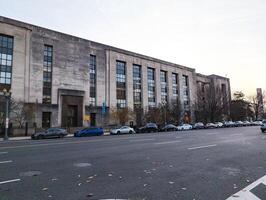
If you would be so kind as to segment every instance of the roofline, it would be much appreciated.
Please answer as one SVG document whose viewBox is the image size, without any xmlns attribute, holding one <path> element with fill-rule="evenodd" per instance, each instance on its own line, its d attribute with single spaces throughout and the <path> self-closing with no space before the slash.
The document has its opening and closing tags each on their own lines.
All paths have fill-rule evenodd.
<svg viewBox="0 0 266 200">
<path fill-rule="evenodd" d="M 55 33 L 69 37 L 74 38 L 78 40 L 83 40 L 87 42 L 102 46 L 103 47 L 107 50 L 115 51 L 116 52 L 129 55 L 130 56 L 138 57 L 144 59 L 155 62 L 159 62 L 159 63 L 167 65 L 176 67 L 187 70 L 193 72 L 195 72 L 195 68 L 192 68 L 174 63 L 156 58 L 149 56 L 137 53 L 127 50 L 97 42 L 82 38 L 72 35 L 58 31 L 43 27 L 24 22 L 10 18 L 6 17 L 0 15 L 0 22 L 19 27 L 27 29 L 32 31 L 34 29 L 42 29 L 51 32 Z"/>
</svg>

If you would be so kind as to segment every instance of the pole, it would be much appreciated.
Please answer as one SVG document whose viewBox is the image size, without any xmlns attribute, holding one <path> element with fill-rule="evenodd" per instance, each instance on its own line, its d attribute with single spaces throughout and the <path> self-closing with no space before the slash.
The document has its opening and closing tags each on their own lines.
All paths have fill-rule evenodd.
<svg viewBox="0 0 266 200">
<path fill-rule="evenodd" d="M 4 140 L 8 140 L 8 127 L 9 123 L 8 114 L 9 110 L 8 112 L 8 102 L 9 104 L 8 100 L 9 100 L 7 96 L 6 97 L 6 108 L 5 123 L 5 133 Z"/>
</svg>

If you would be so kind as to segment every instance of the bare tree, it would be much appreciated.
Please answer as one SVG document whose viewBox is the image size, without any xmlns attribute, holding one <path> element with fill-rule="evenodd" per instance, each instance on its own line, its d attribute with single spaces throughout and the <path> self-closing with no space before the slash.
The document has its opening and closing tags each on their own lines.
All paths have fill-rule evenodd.
<svg viewBox="0 0 266 200">
<path fill-rule="evenodd" d="M 34 106 L 33 106 L 29 104 L 25 104 L 24 102 L 20 101 L 16 101 L 11 99 L 10 106 L 10 121 L 11 121 L 16 124 L 17 124 L 19 128 L 21 128 L 26 124 L 24 123 L 32 120 L 34 116 L 35 110 Z"/>
<path fill-rule="evenodd" d="M 110 114 L 111 118 L 118 122 L 121 125 L 125 125 L 128 121 L 133 119 L 134 117 L 134 113 L 130 108 L 126 107 L 124 108 L 112 108 Z"/>
<path fill-rule="evenodd" d="M 208 88 L 204 93 L 204 94 L 198 90 L 197 96 L 197 100 L 196 100 L 194 105 L 195 115 L 197 121 L 208 122 L 221 121 L 228 117 L 229 109 L 229 101 L 228 94 L 226 94 L 222 93 L 221 88 L 217 87 Z"/>
<path fill-rule="evenodd" d="M 254 113 L 254 119 L 257 120 L 260 118 L 258 117 L 263 117 L 264 113 L 260 113 L 260 109 L 261 105 L 265 104 L 266 100 L 265 95 L 266 97 L 265 91 L 262 95 L 262 99 L 259 99 L 257 96 L 257 95 L 250 96 L 249 99 L 249 100 L 251 104 L 252 109 Z M 264 110 L 263 112 L 265 112 Z"/>
</svg>

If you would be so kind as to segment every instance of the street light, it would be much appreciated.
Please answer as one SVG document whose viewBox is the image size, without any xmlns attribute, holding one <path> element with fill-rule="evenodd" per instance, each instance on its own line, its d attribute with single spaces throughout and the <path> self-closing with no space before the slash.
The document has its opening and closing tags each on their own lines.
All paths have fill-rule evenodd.
<svg viewBox="0 0 266 200">
<path fill-rule="evenodd" d="M 8 140 L 8 130 L 9 126 L 8 128 L 9 124 L 9 102 L 11 95 L 11 90 L 7 91 L 4 87 L 3 91 L 2 91 L 4 96 L 6 100 L 6 105 L 5 120 L 5 133 L 4 140 Z"/>
</svg>

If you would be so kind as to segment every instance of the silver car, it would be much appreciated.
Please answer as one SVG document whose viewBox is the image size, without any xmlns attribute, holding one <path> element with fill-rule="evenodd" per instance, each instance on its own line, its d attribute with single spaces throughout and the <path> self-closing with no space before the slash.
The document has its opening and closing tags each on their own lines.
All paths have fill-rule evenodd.
<svg viewBox="0 0 266 200">
<path fill-rule="evenodd" d="M 135 133 L 134 129 L 128 126 L 122 126 L 122 127 L 114 129 L 111 129 L 110 132 L 111 135 L 126 134 L 131 134 Z"/>
</svg>

